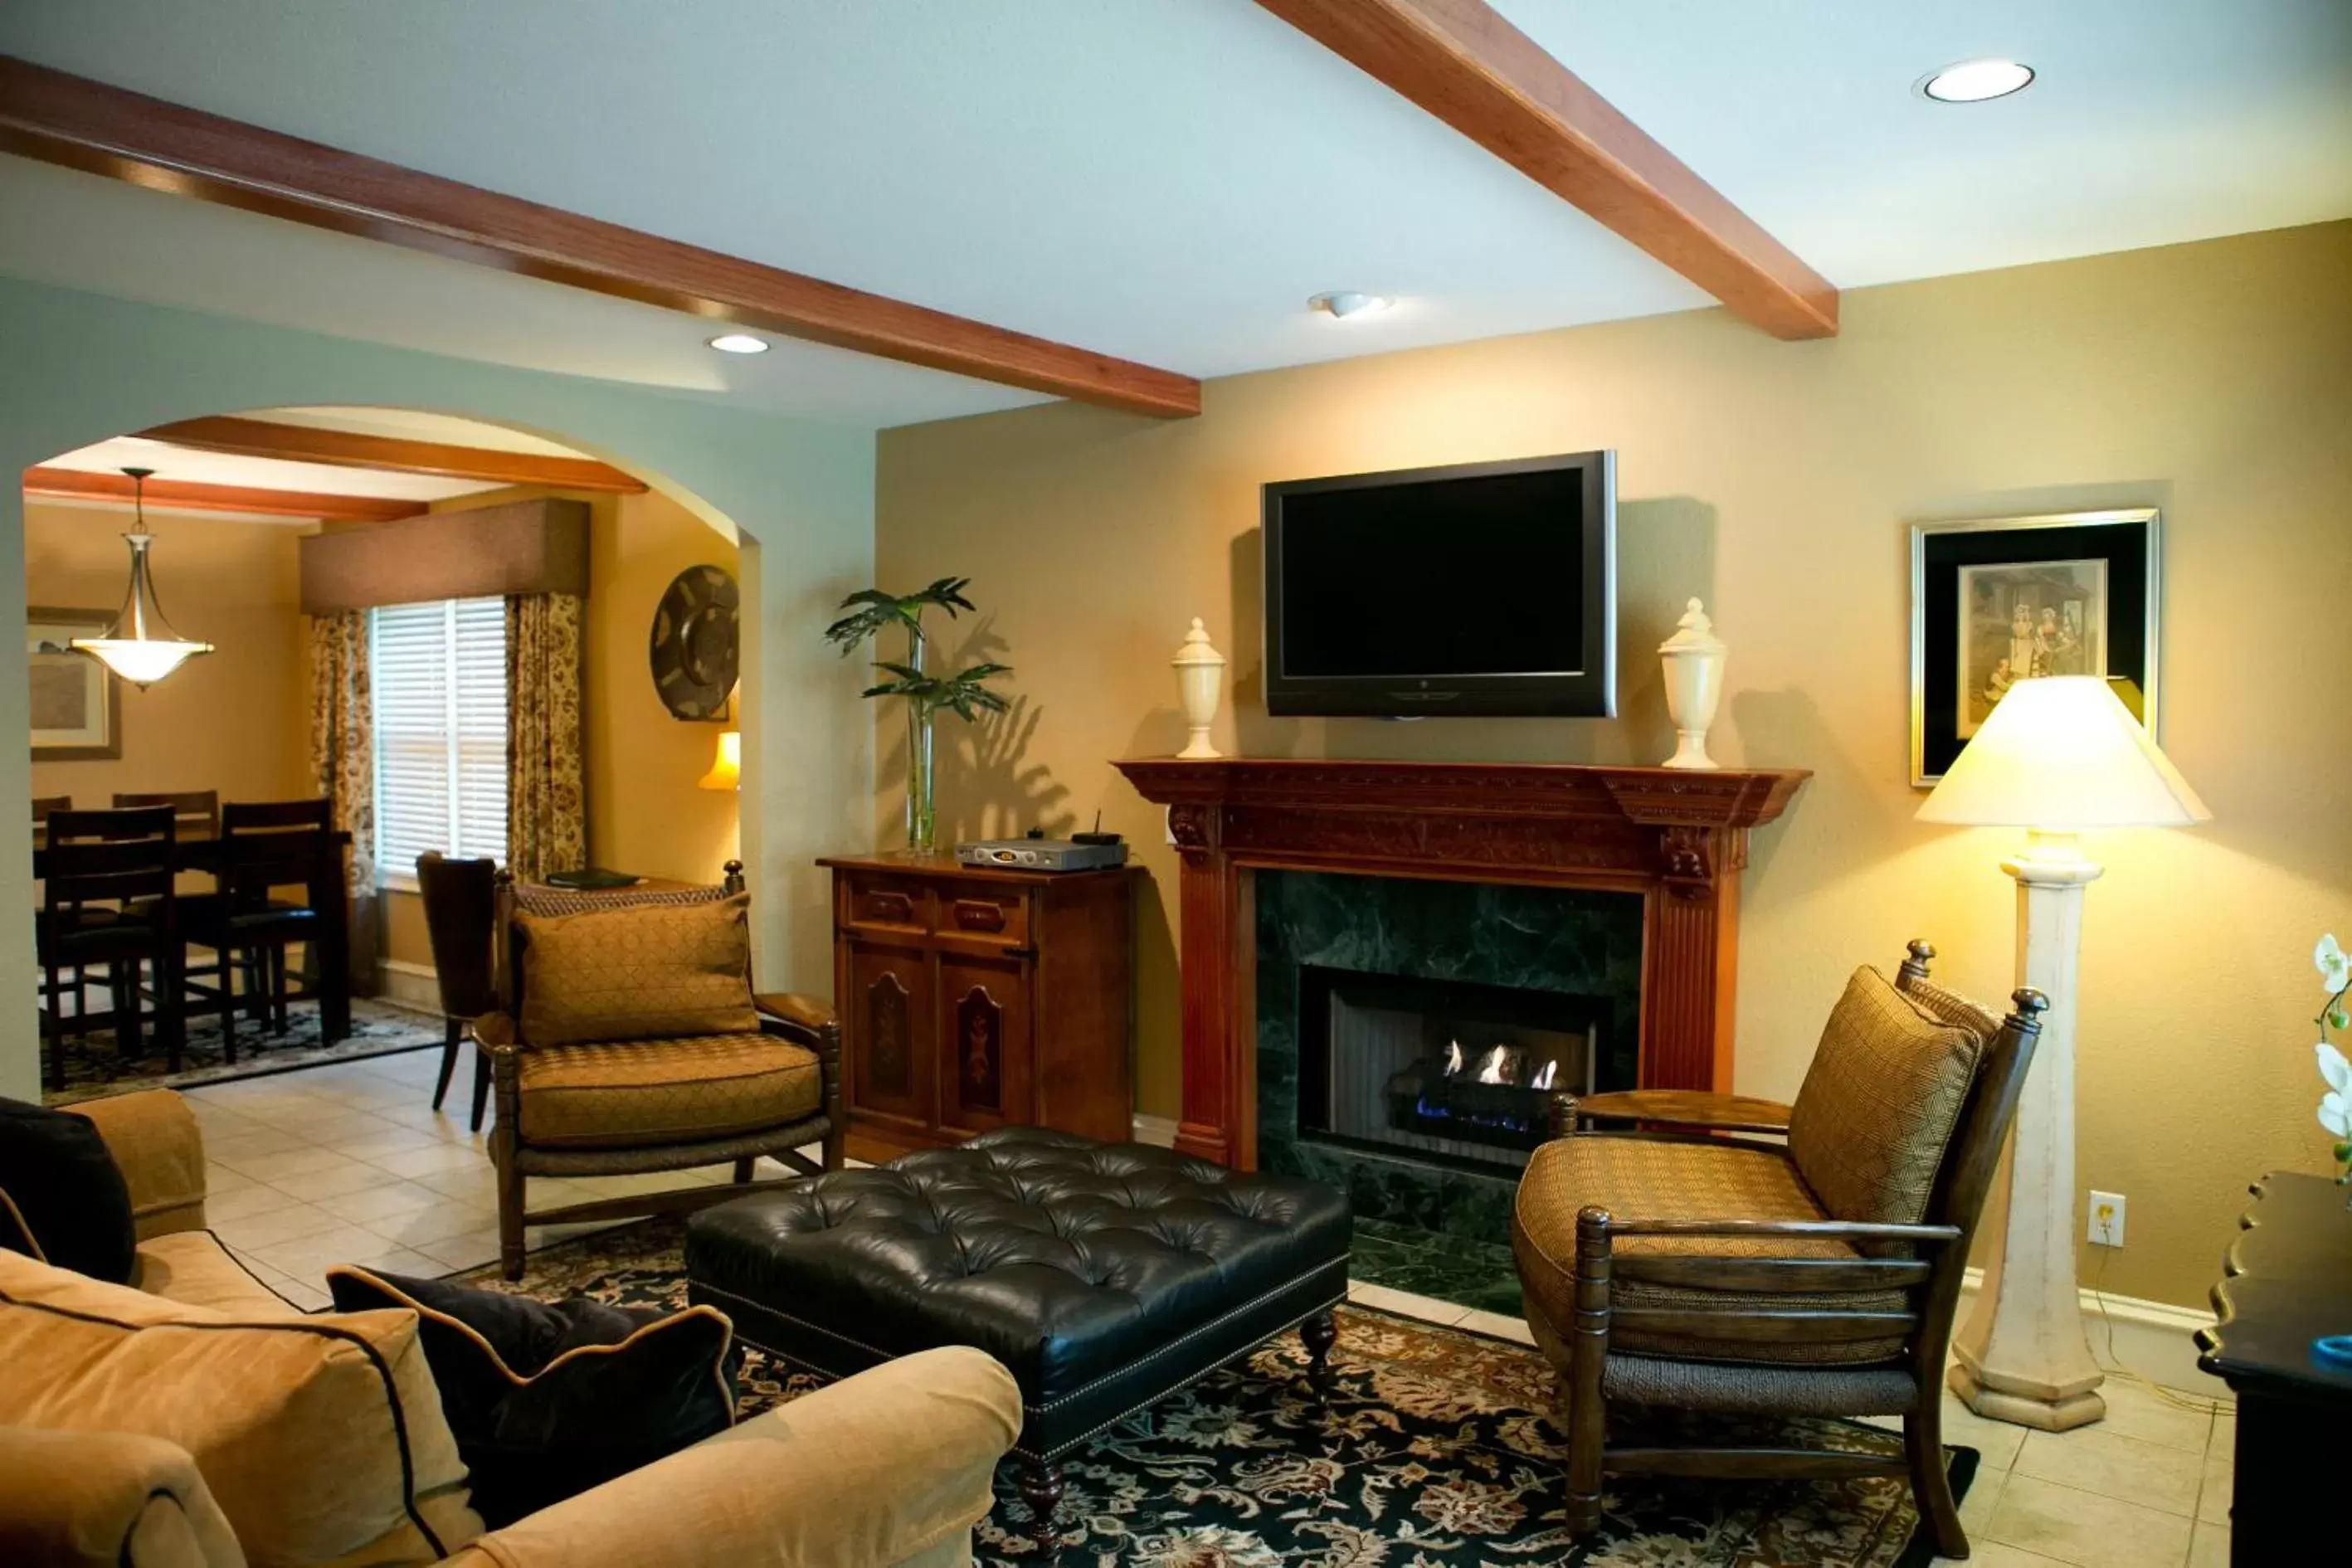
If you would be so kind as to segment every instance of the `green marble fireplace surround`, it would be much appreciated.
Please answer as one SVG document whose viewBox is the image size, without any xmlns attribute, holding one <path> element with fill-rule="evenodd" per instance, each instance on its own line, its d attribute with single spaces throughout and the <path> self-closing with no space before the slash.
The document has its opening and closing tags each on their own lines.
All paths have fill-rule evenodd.
<svg viewBox="0 0 2352 1568">
<path fill-rule="evenodd" d="M 1318 1180 L 1349 1191 L 1360 1227 L 1353 1275 L 1360 1279 L 1515 1315 L 1520 1303 L 1509 1253 L 1509 1217 L 1515 1176 L 1318 1139 L 1299 1125 L 1303 966 L 1606 998 L 1608 1021 L 1598 1088 L 1633 1088 L 1639 1047 L 1644 900 L 1634 893 L 1265 869 L 1255 878 L 1257 1140 L 1260 1168 Z"/>
</svg>

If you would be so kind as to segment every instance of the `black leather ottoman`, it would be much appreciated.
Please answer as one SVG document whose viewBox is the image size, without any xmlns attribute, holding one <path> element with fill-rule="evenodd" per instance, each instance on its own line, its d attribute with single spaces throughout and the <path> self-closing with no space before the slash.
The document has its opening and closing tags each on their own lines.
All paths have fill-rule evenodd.
<svg viewBox="0 0 2352 1568">
<path fill-rule="evenodd" d="M 1044 1129 L 1008 1127 L 952 1148 L 918 1152 L 873 1169 L 837 1172 L 706 1209 L 689 1219 L 686 1252 L 690 1300 L 723 1310 L 750 1343 L 836 1378 L 921 1349 L 957 1343 L 987 1351 L 1013 1373 L 1024 1399 L 1019 1483 L 1046 1538 L 1062 1489 L 1055 1460 L 1097 1433 L 1297 1324 L 1319 1389 L 1335 1331 L 1330 1310 L 1345 1297 L 1352 1218 L 1344 1194 L 1313 1182 L 1234 1172 L 1157 1147 L 1105 1143 Z"/>
</svg>

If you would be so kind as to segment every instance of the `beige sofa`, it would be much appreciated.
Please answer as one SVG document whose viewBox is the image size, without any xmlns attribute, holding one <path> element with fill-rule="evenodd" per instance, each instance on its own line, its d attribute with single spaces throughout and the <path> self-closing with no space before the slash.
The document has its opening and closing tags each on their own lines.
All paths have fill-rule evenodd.
<svg viewBox="0 0 2352 1568">
<path fill-rule="evenodd" d="M 979 1352 L 949 1349 L 902 1359 L 805 1396 L 639 1470 L 488 1534 L 466 1502 L 463 1475 L 407 1311 L 307 1317 L 259 1285 L 205 1228 L 204 1146 L 194 1116 L 175 1094 L 158 1090 L 79 1106 L 99 1127 L 130 1185 L 139 1236 L 137 1292 L 0 1252 L 0 1562 L 170 1568 L 239 1568 L 249 1563 L 419 1563 L 438 1560 L 467 1568 L 658 1568 L 663 1565 L 950 1568 L 971 1562 L 971 1529 L 990 1509 L 992 1468 L 1020 1431 L 1019 1392 L 1003 1368 Z M 322 1495 L 366 1494 L 368 1454 L 298 1487 L 274 1479 L 319 1458 L 310 1447 L 364 1445 L 379 1423 L 394 1455 L 376 1480 L 408 1497 L 387 1531 L 320 1515 Z M 308 1399 L 310 1425 L 271 1453 L 267 1427 Z M 365 1537 L 358 1551 L 306 1551 L 300 1543 L 341 1537 Z"/>
</svg>

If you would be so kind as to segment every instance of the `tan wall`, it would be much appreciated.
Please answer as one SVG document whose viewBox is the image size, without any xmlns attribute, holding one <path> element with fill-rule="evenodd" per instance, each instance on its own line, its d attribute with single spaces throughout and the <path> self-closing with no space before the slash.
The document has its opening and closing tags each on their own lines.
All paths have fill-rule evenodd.
<svg viewBox="0 0 2352 1568">
<path fill-rule="evenodd" d="M 641 875 L 711 882 L 737 851 L 738 795 L 697 787 L 711 765 L 721 724 L 682 721 L 669 713 L 655 690 L 648 662 L 648 636 L 659 598 L 679 571 L 703 563 L 738 573 L 738 547 L 674 502 L 652 493 L 605 499 L 593 510 L 590 550 L 590 613 L 586 631 L 589 845 L 595 865 Z"/>
<path fill-rule="evenodd" d="M 1108 764 L 1181 743 L 1169 660 L 1191 616 L 1204 615 L 1237 679 L 1216 741 L 1251 754 L 1654 762 L 1671 750 L 1654 652 L 1685 595 L 1703 595 L 1731 649 L 1718 759 L 1816 771 L 1784 822 L 1759 834 L 1747 879 L 1738 1014 L 1738 1089 L 1785 1098 L 1796 1089 L 1842 976 L 1859 962 L 1890 965 L 1915 933 L 1939 942 L 1942 978 L 1990 999 L 2011 988 L 2013 888 L 1996 865 L 2011 834 L 1923 826 L 1906 773 L 1907 521 L 2149 503 L 2166 510 L 2163 743 L 2216 812 L 2208 829 L 2105 835 L 2091 847 L 2110 869 L 2090 893 L 2081 1020 L 2079 1178 L 2130 1198 L 2129 1247 L 2085 1256 L 2085 1283 L 2175 1302 L 2201 1303 L 2251 1178 L 2272 1167 L 2322 1168 L 2309 1024 L 2318 995 L 2306 954 L 2321 930 L 2352 926 L 2352 820 L 2343 809 L 2352 680 L 2338 631 L 2352 547 L 2352 225 L 2336 225 L 1848 293 L 1837 340 L 1782 344 L 1709 310 L 1211 382 L 1199 419 L 1154 423 L 1066 404 L 885 432 L 878 449 L 877 573 L 892 586 L 967 573 L 1024 702 L 1016 722 L 941 744 L 943 835 L 1103 819 L 1133 840 L 1154 881 L 1139 922 L 1139 1108 L 1172 1115 L 1179 1097 L 1172 862 L 1157 816 Z M 1262 710 L 1255 558 L 1258 486 L 1269 479 L 1592 448 L 1619 453 L 1624 685 L 1619 721 L 1274 721 Z M 880 837 L 894 832 L 895 715 L 879 730 Z"/>
<path fill-rule="evenodd" d="M 33 763 L 33 795 L 71 795 L 82 807 L 107 807 L 114 793 L 216 788 L 224 800 L 282 799 L 312 793 L 307 775 L 307 710 L 298 590 L 297 540 L 309 528 L 151 513 L 154 576 L 163 610 L 182 635 L 214 642 L 217 648 L 144 691 L 121 682 L 122 752 L 120 760 Z M 113 510 L 26 502 L 26 603 L 37 606 L 100 609 L 110 616 L 122 602 L 128 571 L 127 515 Z"/>
<path fill-rule="evenodd" d="M 678 571 L 703 563 L 738 572 L 738 547 L 672 500 L 650 494 L 578 497 L 591 502 L 589 573 L 583 689 L 590 858 L 594 865 L 646 876 L 710 881 L 738 851 L 738 795 L 698 789 L 696 783 L 711 766 L 719 725 L 685 722 L 671 717 L 654 690 L 648 662 L 648 634 L 659 597 Z M 396 962 L 430 964 L 429 941 L 417 899 L 396 892 L 387 899 L 386 952 Z M 517 489 L 468 497 L 436 510 L 491 503 L 544 492 Z"/>
</svg>

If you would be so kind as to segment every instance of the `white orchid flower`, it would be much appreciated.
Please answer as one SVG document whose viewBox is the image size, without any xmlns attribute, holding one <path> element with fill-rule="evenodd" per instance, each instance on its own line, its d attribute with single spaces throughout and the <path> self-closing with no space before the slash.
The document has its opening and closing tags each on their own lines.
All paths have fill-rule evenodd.
<svg viewBox="0 0 2352 1568">
<path fill-rule="evenodd" d="M 2323 979 L 2323 988 L 2332 994 L 2343 991 L 2352 981 L 2352 955 L 2347 955 L 2332 933 L 2322 936 L 2316 945 L 2314 954 L 2315 963 Z"/>
<path fill-rule="evenodd" d="M 2319 1070 L 2331 1089 L 2321 1100 L 2316 1113 L 2322 1125 L 2338 1140 L 2352 1140 L 2352 1064 L 2337 1047 L 2323 1039 L 2314 1047 Z"/>
</svg>

